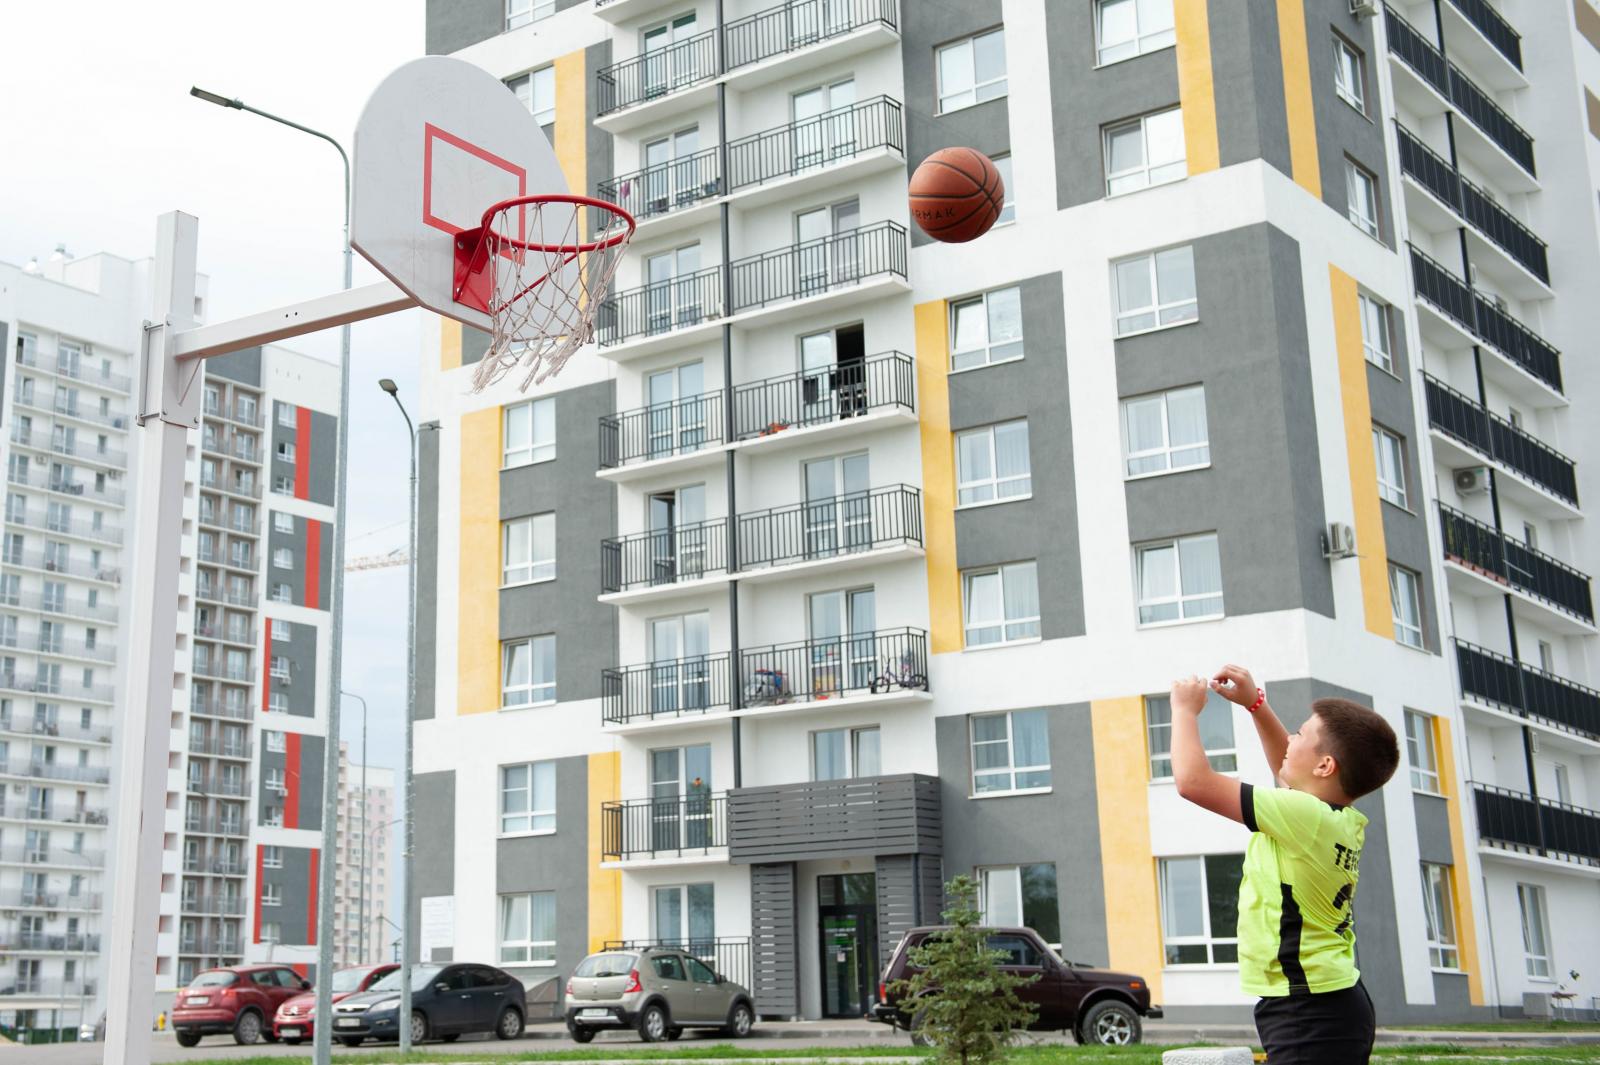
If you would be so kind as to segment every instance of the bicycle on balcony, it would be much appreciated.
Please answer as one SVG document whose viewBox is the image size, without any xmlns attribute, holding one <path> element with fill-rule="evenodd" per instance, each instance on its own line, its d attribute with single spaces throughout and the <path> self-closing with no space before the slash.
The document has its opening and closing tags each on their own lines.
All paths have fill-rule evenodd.
<svg viewBox="0 0 1600 1065">
<path fill-rule="evenodd" d="M 896 687 L 908 690 L 928 690 L 928 681 L 926 675 L 917 671 L 917 663 L 914 654 L 908 651 L 902 654 L 897 667 L 892 666 L 886 658 L 883 670 L 870 680 L 870 691 L 875 694 L 889 691 Z"/>
</svg>

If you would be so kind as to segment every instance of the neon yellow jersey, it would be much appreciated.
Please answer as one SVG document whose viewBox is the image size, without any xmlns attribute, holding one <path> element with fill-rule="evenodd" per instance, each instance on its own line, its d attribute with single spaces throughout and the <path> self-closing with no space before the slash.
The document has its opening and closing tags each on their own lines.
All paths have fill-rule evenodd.
<svg viewBox="0 0 1600 1065">
<path fill-rule="evenodd" d="M 1359 978 L 1354 957 L 1353 903 L 1367 818 L 1352 807 L 1333 806 L 1313 796 L 1287 789 L 1255 789 L 1247 783 L 1241 785 L 1242 820 L 1251 833 L 1240 886 L 1238 936 L 1241 987 L 1247 994 L 1270 997 L 1337 991 L 1353 986 Z"/>
</svg>

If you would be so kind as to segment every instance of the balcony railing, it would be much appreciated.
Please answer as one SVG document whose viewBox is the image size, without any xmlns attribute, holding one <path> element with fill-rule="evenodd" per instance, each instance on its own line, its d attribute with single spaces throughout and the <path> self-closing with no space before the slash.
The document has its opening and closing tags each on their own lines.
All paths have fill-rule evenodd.
<svg viewBox="0 0 1600 1065">
<path fill-rule="evenodd" d="M 51 934 L 34 932 L 5 931 L 0 933 L 0 952 L 57 952 L 90 953 L 98 952 L 100 945 L 100 936 L 92 934 L 86 935 Z"/>
<path fill-rule="evenodd" d="M 863 855 L 923 853 L 942 853 L 942 815 L 939 778 L 930 775 L 904 774 L 735 789 L 728 795 L 729 857 L 735 863 L 795 861 Z"/>
<path fill-rule="evenodd" d="M 23 889 L 15 889 L 0 893 L 0 909 L 20 909 L 81 912 L 95 911 L 103 909 L 103 896 L 98 892 L 81 892 L 77 893 Z"/>
<path fill-rule="evenodd" d="M 91 605 L 87 598 L 56 596 L 47 597 L 37 592 L 19 592 L 0 593 L 0 605 L 43 613 L 114 623 L 119 618 L 116 605 L 96 603 Z"/>
<path fill-rule="evenodd" d="M 597 188 L 598 196 L 626 209 L 640 222 L 712 199 L 723 193 L 720 175 L 720 151 L 716 147 L 599 182 Z"/>
<path fill-rule="evenodd" d="M 826 424 L 884 409 L 914 410 L 915 369 L 913 360 L 904 353 L 893 351 L 857 360 L 842 361 L 828 367 L 781 375 L 735 387 L 735 439 L 751 439 L 793 428 Z"/>
<path fill-rule="evenodd" d="M 739 515 L 738 527 L 741 572 L 787 564 L 829 559 L 891 546 L 922 543 L 920 492 L 913 486 L 897 485 Z"/>
<path fill-rule="evenodd" d="M 230 741 L 214 737 L 202 739 L 189 739 L 188 748 L 191 755 L 201 755 L 240 760 L 250 759 L 251 755 L 251 744 L 247 741 Z"/>
<path fill-rule="evenodd" d="M 0 816 L 42 822 L 96 826 L 105 826 L 108 822 L 107 809 L 96 807 L 73 807 L 59 810 L 53 805 L 34 804 L 30 801 L 27 805 L 20 803 L 10 803 L 0 804 Z"/>
<path fill-rule="evenodd" d="M 15 469 L 8 471 L 7 480 L 11 483 L 73 497 L 90 502 L 118 506 L 125 502 L 125 492 L 119 487 L 108 485 L 102 489 L 97 489 L 89 484 L 72 482 L 48 474 L 42 467 L 33 472 L 23 473 Z"/>
<path fill-rule="evenodd" d="M 192 667 L 195 675 L 243 683 L 253 680 L 253 672 L 249 666 L 235 666 L 222 661 L 197 659 Z"/>
<path fill-rule="evenodd" d="M 51 695 L 105 702 L 113 701 L 113 688 L 109 685 L 85 685 L 80 682 L 47 674 L 22 674 L 0 670 L 0 689 L 35 694 Z"/>
<path fill-rule="evenodd" d="M 881 96 L 728 142 L 730 184 L 733 191 L 805 173 L 879 149 L 903 152 L 902 108 L 899 102 L 887 96 Z"/>
<path fill-rule="evenodd" d="M 749 649 L 741 653 L 741 678 L 744 706 L 757 707 L 894 689 L 927 690 L 927 643 L 925 630 L 901 628 L 832 637 L 822 637 Z"/>
<path fill-rule="evenodd" d="M 125 375 L 102 371 L 98 366 L 91 372 L 84 368 L 85 360 L 74 361 L 58 358 L 51 360 L 42 358 L 36 351 L 18 353 L 16 360 L 20 365 L 125 393 L 131 389 L 131 378 Z"/>
<path fill-rule="evenodd" d="M 1591 865 L 1600 865 L 1600 812 L 1500 787 L 1473 782 L 1470 786 L 1474 791 L 1480 840 L 1501 848 L 1556 857 Z"/>
<path fill-rule="evenodd" d="M 97 984 L 93 981 L 50 979 L 33 979 L 0 973 L 0 1000 L 9 997 L 36 997 L 57 1002 L 82 999 L 93 1000 L 97 992 Z"/>
<path fill-rule="evenodd" d="M 90 521 L 50 514 L 46 511 L 32 510 L 7 510 L 6 522 L 53 533 L 57 533 L 119 546 L 123 541 L 122 529 L 113 525 L 96 525 Z"/>
<path fill-rule="evenodd" d="M 1522 67 L 1521 44 L 1520 34 L 1493 8 L 1484 0 L 1450 0 L 1451 4 L 1470 22 L 1474 25 L 1495 48 L 1520 71 Z"/>
<path fill-rule="evenodd" d="M 1504 536 L 1493 528 L 1441 502 L 1439 509 L 1446 558 L 1489 578 L 1515 588 L 1589 624 L 1594 622 L 1590 579 L 1587 575 L 1535 549 Z"/>
<path fill-rule="evenodd" d="M 1414 280 L 1418 294 L 1467 331 L 1558 392 L 1563 389 L 1559 351 L 1484 296 L 1474 291 L 1445 267 L 1413 245 L 1409 245 Z"/>
<path fill-rule="evenodd" d="M 1458 669 L 1464 696 L 1520 717 L 1535 718 L 1558 728 L 1600 740 L 1600 692 L 1481 647 L 1456 639 Z"/>
<path fill-rule="evenodd" d="M 185 831 L 191 833 L 235 837 L 249 835 L 249 826 L 243 819 L 233 820 L 211 817 L 202 817 L 185 821 Z M 220 870 L 213 868 L 212 872 L 230 873 L 227 869 Z M 212 866 L 226 863 L 212 861 Z M 189 789 L 192 792 L 196 790 L 191 782 Z M 197 869 L 192 871 L 204 872 L 208 870 Z"/>
<path fill-rule="evenodd" d="M 724 31 L 726 66 L 731 70 L 783 54 L 797 51 L 824 40 L 844 35 L 871 25 L 881 25 L 891 30 L 897 29 L 896 0 L 791 0 L 783 4 L 728 23 Z"/>
<path fill-rule="evenodd" d="M 246 704 L 231 704 L 218 699 L 191 701 L 190 714 L 194 715 L 231 720 L 251 720 L 255 711 Z"/>
<path fill-rule="evenodd" d="M 1532 177 L 1536 175 L 1532 137 L 1428 40 L 1393 9 L 1386 5 L 1386 26 L 1390 49 Z"/>
<path fill-rule="evenodd" d="M 691 397 L 604 416 L 600 418 L 600 469 L 612 469 L 635 463 L 693 453 L 724 443 L 723 393 L 719 389 Z"/>
<path fill-rule="evenodd" d="M 109 767 L 65 764 L 28 760 L 14 760 L 8 763 L 0 763 L 0 772 L 10 775 L 35 779 L 103 785 L 109 783 Z"/>
<path fill-rule="evenodd" d="M 1498 204 L 1407 129 L 1396 122 L 1402 172 L 1411 176 L 1514 260 L 1545 284 L 1550 284 L 1546 243 Z"/>
<path fill-rule="evenodd" d="M 230 861 L 224 858 L 210 858 L 201 857 L 193 859 L 185 859 L 183 863 L 183 872 L 200 875 L 245 876 L 248 872 L 247 863 Z"/>
<path fill-rule="evenodd" d="M 254 593 L 225 592 L 222 588 L 212 585 L 197 585 L 196 598 L 211 602 L 224 603 L 228 605 L 253 609 L 257 606 L 259 597 Z"/>
<path fill-rule="evenodd" d="M 709 793 L 602 803 L 602 855 L 604 860 L 616 861 L 683 857 L 709 854 L 714 848 L 726 847 L 727 795 Z"/>
<path fill-rule="evenodd" d="M 201 639 L 234 643 L 254 646 L 257 633 L 251 628 L 243 628 L 214 624 L 195 625 L 195 636 Z"/>
<path fill-rule="evenodd" d="M 724 652 L 604 670 L 602 674 L 602 713 L 605 724 L 627 724 L 642 721 L 723 711 L 730 708 L 730 655 Z"/>
<path fill-rule="evenodd" d="M 96 444 L 82 443 L 62 437 L 58 438 L 41 430 L 26 432 L 19 426 L 14 426 L 11 435 L 13 442 L 25 447 L 56 454 L 72 456 L 93 463 L 125 469 L 127 462 L 127 452 L 110 449 L 102 449 Z"/>
<path fill-rule="evenodd" d="M 197 936 L 180 940 L 178 953 L 182 955 L 225 956 L 234 956 L 242 954 L 241 941 L 231 937 Z"/>
<path fill-rule="evenodd" d="M 33 550 L 16 553 L 8 553 L 0 559 L 0 563 L 39 570 L 49 573 L 59 573 L 109 583 L 120 584 L 120 568 L 93 564 L 70 557 L 63 561 L 59 556 L 51 556 L 42 551 Z"/>
<path fill-rule="evenodd" d="M 673 948 L 683 950 L 702 961 L 717 974 L 746 988 L 752 987 L 751 941 L 749 937 L 691 937 L 685 938 L 638 940 L 610 940 L 602 944 L 602 950 L 639 951 L 655 948 Z"/>
<path fill-rule="evenodd" d="M 650 50 L 642 54 L 598 70 L 596 74 L 597 115 L 604 116 L 712 79 L 717 74 L 716 45 L 717 31 L 710 30 L 667 47 Z"/>
<path fill-rule="evenodd" d="M 895 222 L 884 221 L 733 261 L 731 267 L 733 312 L 809 297 L 885 275 L 906 277 L 907 231 Z"/>
<path fill-rule="evenodd" d="M 595 335 L 603 348 L 636 337 L 660 335 L 720 318 L 724 313 L 720 267 L 714 267 L 669 280 L 654 282 L 637 288 L 612 293 L 599 307 Z"/>
<path fill-rule="evenodd" d="M 245 899 L 237 896 L 186 896 L 181 899 L 180 908 L 183 913 L 192 914 L 236 916 L 241 915 L 245 912 Z"/>
<path fill-rule="evenodd" d="M 53 720 L 33 718 L 20 719 L 12 717 L 0 717 L 0 731 L 98 743 L 109 743 L 111 738 L 110 727 L 84 727 L 76 721 Z"/>
<path fill-rule="evenodd" d="M 1429 421 L 1432 426 L 1477 452 L 1517 472 L 1573 506 L 1578 506 L 1575 468 L 1572 460 L 1495 414 L 1481 407 L 1469 397 L 1430 375 L 1424 374 Z"/>
<path fill-rule="evenodd" d="M 602 542 L 602 589 L 606 594 L 645 587 L 668 585 L 726 572 L 726 519 L 719 518 L 676 526 L 672 529 L 642 533 Z"/>
</svg>

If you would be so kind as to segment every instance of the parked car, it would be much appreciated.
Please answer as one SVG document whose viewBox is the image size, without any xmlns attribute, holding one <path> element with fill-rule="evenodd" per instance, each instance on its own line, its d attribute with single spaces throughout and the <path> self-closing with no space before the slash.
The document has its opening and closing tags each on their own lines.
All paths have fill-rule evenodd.
<svg viewBox="0 0 1600 1065">
<path fill-rule="evenodd" d="M 442 965 L 420 965 L 412 967 L 411 1043 L 418 1044 L 435 1037 L 450 1043 L 465 1033 L 492 1032 L 500 1039 L 518 1038 L 523 1031 L 527 1011 L 525 986 L 510 974 L 491 966 L 469 963 Z M 397 968 L 372 984 L 368 990 L 348 995 L 333 1007 L 333 1034 L 344 1046 L 355 1047 L 367 1039 L 398 1040 L 401 974 Z"/>
<path fill-rule="evenodd" d="M 171 1025 L 180 1046 L 194 1047 L 204 1035 L 231 1033 L 237 1044 L 252 1044 L 261 1039 L 275 1041 L 270 1022 L 281 1003 L 312 986 L 290 967 L 279 965 L 247 965 L 206 970 L 198 974 L 188 987 L 178 993 L 172 1010 Z"/>
<path fill-rule="evenodd" d="M 316 997 L 314 993 L 303 993 L 287 1000 L 280 1005 L 273 1021 L 273 1031 L 277 1038 L 289 1045 L 297 1045 L 304 1040 L 312 1038 Z M 397 964 L 385 964 L 346 968 L 334 972 L 331 978 L 331 1000 L 336 1003 L 353 994 L 368 990 L 374 983 L 397 969 Z"/>
<path fill-rule="evenodd" d="M 996 928 L 989 930 L 988 947 L 1007 953 L 1001 968 L 1022 977 L 1037 976 L 1032 984 L 1017 990 L 1020 998 L 1037 1006 L 1037 1015 L 1030 1031 L 1069 1031 L 1078 1042 L 1112 1045 L 1138 1044 L 1142 1036 L 1141 1018 L 1159 1019 L 1164 1010 L 1151 1004 L 1148 982 L 1136 975 L 1103 970 L 1063 961 L 1031 928 Z M 926 1045 L 918 1031 L 920 1018 L 914 1000 L 906 1001 L 891 991 L 891 985 L 917 971 L 910 961 L 910 952 L 944 927 L 913 928 L 900 940 L 884 972 L 877 1002 L 871 1010 L 871 1019 L 911 1032 L 914 1044 Z"/>
<path fill-rule="evenodd" d="M 756 1015 L 748 990 L 718 974 L 693 954 L 676 948 L 653 948 L 605 951 L 588 956 L 578 965 L 566 986 L 565 1020 L 571 1039 L 588 1044 L 601 1029 L 635 1029 L 643 1041 L 677 1040 L 685 1028 L 716 1028 L 737 1039 L 750 1035 Z"/>
</svg>

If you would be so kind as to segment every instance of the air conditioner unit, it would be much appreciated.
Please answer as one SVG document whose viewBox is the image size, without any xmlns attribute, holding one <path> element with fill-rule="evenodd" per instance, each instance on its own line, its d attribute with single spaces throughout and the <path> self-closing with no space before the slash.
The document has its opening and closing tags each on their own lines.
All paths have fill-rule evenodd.
<svg viewBox="0 0 1600 1065">
<path fill-rule="evenodd" d="M 1487 466 L 1476 466 L 1457 469 L 1453 471 L 1453 480 L 1456 491 L 1461 495 L 1472 495 L 1486 493 L 1489 488 L 1489 471 Z"/>
<path fill-rule="evenodd" d="M 1376 15 L 1378 8 L 1377 0 L 1350 0 L 1349 9 L 1352 16 L 1358 18 L 1372 17 Z"/>
<path fill-rule="evenodd" d="M 1335 522 L 1330 524 L 1323 536 L 1323 553 L 1325 558 L 1335 559 L 1352 557 L 1357 553 L 1353 529 L 1349 524 Z"/>
<path fill-rule="evenodd" d="M 1474 263 L 1468 263 L 1468 281 L 1472 287 L 1477 288 L 1479 277 L 1477 265 Z"/>
</svg>

